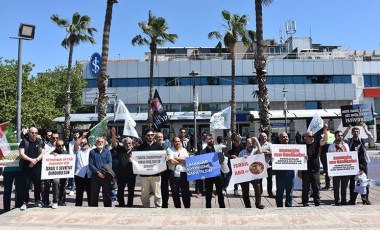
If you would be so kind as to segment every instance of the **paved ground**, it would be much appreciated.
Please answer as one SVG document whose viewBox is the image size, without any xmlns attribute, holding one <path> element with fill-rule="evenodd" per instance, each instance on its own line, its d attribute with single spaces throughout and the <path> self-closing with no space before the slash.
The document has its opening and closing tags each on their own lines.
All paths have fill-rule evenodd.
<svg viewBox="0 0 380 230">
<path fill-rule="evenodd" d="M 380 229 L 380 185 L 370 190 L 370 199 L 373 205 L 361 205 L 359 197 L 357 206 L 333 206 L 333 190 L 321 190 L 321 206 L 315 207 L 311 201 L 310 207 L 301 207 L 301 191 L 294 192 L 293 208 L 276 208 L 274 198 L 267 198 L 265 190 L 263 196 L 263 204 L 267 207 L 263 210 L 254 209 L 245 209 L 240 196 L 234 196 L 231 192 L 225 197 L 226 209 L 219 209 L 215 199 L 213 199 L 213 209 L 205 209 L 205 197 L 191 197 L 191 209 L 174 209 L 172 201 L 170 197 L 169 209 L 158 209 L 154 208 L 146 209 L 141 208 L 140 191 L 137 187 L 134 208 L 118 208 L 116 201 L 113 208 L 103 208 L 101 202 L 99 208 L 87 207 L 74 207 L 74 197 L 67 196 L 67 206 L 54 210 L 50 208 L 37 208 L 30 205 L 27 210 L 22 212 L 18 208 L 0 215 L 0 229 L 50 229 L 54 228 L 67 229 L 182 229 L 218 229 L 222 228 L 227 229 Z M 374 165 L 380 162 L 380 154 L 372 151 L 371 155 L 374 160 L 372 164 Z M 3 189 L 0 187 L 0 206 L 2 209 L 2 199 Z M 253 191 L 251 191 L 251 201 L 254 205 Z M 380 171 L 378 166 L 373 172 Z M 153 207 L 153 197 L 151 203 Z"/>
</svg>

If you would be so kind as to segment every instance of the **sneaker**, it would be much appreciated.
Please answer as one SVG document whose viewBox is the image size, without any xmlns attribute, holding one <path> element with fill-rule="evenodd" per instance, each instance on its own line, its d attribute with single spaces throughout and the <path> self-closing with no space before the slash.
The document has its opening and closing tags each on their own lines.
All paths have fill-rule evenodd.
<svg viewBox="0 0 380 230">
<path fill-rule="evenodd" d="M 53 203 L 52 205 L 52 209 L 57 209 L 58 207 L 58 203 Z"/>
<path fill-rule="evenodd" d="M 257 204 L 259 205 L 256 205 L 256 208 L 260 209 L 264 209 L 265 207 L 265 206 L 261 204 Z"/>
<path fill-rule="evenodd" d="M 42 208 L 43 207 L 43 203 L 40 201 L 36 201 L 35 204 L 36 207 Z"/>
<path fill-rule="evenodd" d="M 239 192 L 237 191 L 239 190 L 234 190 L 234 195 L 236 196 L 240 196 Z"/>
<path fill-rule="evenodd" d="M 69 196 L 72 196 L 76 193 L 74 191 L 70 191 Z"/>
<path fill-rule="evenodd" d="M 24 203 L 20 208 L 21 211 L 23 211 L 27 209 L 27 205 Z"/>
</svg>

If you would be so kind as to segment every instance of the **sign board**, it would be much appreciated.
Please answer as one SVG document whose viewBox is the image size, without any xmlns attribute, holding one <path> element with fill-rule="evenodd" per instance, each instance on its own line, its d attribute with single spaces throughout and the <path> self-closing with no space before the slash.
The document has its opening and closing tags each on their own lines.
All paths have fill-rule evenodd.
<svg viewBox="0 0 380 230">
<path fill-rule="evenodd" d="M 356 175 L 359 171 L 358 155 L 356 151 L 353 151 L 349 152 L 329 152 L 326 154 L 327 158 L 328 166 L 328 175 L 331 176 L 341 176 Z"/>
<path fill-rule="evenodd" d="M 220 175 L 220 166 L 218 153 L 214 152 L 215 153 L 208 153 L 186 158 L 186 162 L 187 180 L 190 181 L 196 180 L 204 178 L 210 178 L 215 177 Z"/>
<path fill-rule="evenodd" d="M 167 169 L 166 158 L 167 155 L 165 150 L 159 150 L 157 151 L 133 151 L 132 154 L 132 160 L 133 170 L 134 174 L 143 175 L 152 175 L 157 174 Z"/>
<path fill-rule="evenodd" d="M 373 125 L 374 123 L 372 104 L 357 104 L 355 105 L 349 105 L 341 106 L 341 112 L 343 125 L 344 127 L 348 127 L 349 125 L 353 126 L 357 126 L 362 124 L 363 123 L 367 124 L 368 125 Z"/>
<path fill-rule="evenodd" d="M 251 181 L 253 180 L 265 178 L 267 177 L 267 163 L 265 162 L 265 158 L 264 154 L 254 154 L 256 155 L 251 155 L 246 158 L 242 157 L 233 159 L 230 160 L 231 164 L 232 175 L 227 190 L 231 190 L 234 189 L 234 184 Z"/>
<path fill-rule="evenodd" d="M 273 170 L 307 170 L 307 161 L 305 157 L 307 154 L 306 145 L 282 144 L 272 144 L 272 154 L 273 158 L 272 165 Z"/>
<path fill-rule="evenodd" d="M 99 53 L 95 52 L 91 57 L 89 62 L 90 72 L 93 77 L 97 77 L 100 71 L 101 63 L 101 57 Z"/>
<path fill-rule="evenodd" d="M 47 155 L 44 155 L 42 161 L 41 180 L 50 179 L 68 178 L 72 178 L 74 177 L 75 165 L 75 155 L 71 154 L 60 154 L 56 155 L 51 154 Z"/>
</svg>

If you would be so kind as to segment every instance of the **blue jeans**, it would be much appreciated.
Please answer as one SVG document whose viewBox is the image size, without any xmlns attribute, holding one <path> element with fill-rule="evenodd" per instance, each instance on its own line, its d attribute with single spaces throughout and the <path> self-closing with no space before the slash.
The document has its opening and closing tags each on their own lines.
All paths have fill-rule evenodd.
<svg viewBox="0 0 380 230">
<path fill-rule="evenodd" d="M 3 198 L 4 212 L 10 211 L 11 201 L 11 197 L 13 185 L 14 180 L 15 182 L 15 189 L 16 193 L 15 198 L 15 207 L 17 208 L 21 207 L 23 203 L 23 199 L 24 185 L 23 178 L 20 171 L 4 171 L 3 173 L 3 177 L 4 193 Z"/>
<path fill-rule="evenodd" d="M 276 185 L 277 189 L 276 194 L 276 203 L 277 207 L 283 207 L 283 203 L 284 191 L 286 191 L 286 194 L 285 207 L 291 207 L 292 205 L 293 191 L 293 182 L 295 175 L 294 171 L 292 170 L 277 170 L 276 173 Z"/>
</svg>

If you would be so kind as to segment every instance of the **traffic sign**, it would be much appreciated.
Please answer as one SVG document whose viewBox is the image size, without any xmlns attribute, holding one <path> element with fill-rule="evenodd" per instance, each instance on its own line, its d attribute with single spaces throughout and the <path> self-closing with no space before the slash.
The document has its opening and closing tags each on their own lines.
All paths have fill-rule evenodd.
<svg viewBox="0 0 380 230">
<path fill-rule="evenodd" d="M 95 52 L 96 53 L 93 53 L 90 59 L 89 65 L 90 67 L 90 72 L 93 77 L 97 77 L 100 71 L 101 63 L 101 57 L 99 53 Z"/>
</svg>

